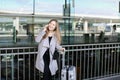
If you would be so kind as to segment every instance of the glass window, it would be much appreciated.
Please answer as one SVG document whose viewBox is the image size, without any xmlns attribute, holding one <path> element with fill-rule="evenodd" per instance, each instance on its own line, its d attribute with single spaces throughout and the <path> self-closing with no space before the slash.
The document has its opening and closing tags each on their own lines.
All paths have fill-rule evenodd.
<svg viewBox="0 0 120 80">
<path fill-rule="evenodd" d="M 106 26 L 105 28 L 105 32 L 110 32 L 111 31 L 111 27 L 110 26 Z"/>
</svg>

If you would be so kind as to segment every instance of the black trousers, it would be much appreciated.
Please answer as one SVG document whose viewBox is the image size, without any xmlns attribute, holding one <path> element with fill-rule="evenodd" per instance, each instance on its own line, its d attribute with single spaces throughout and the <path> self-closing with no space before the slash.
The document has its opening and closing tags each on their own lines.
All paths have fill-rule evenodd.
<svg viewBox="0 0 120 80">
<path fill-rule="evenodd" d="M 43 80 L 52 80 L 52 76 L 49 68 L 50 61 L 49 48 L 45 53 L 43 57 L 44 63 L 44 67 Z"/>
</svg>

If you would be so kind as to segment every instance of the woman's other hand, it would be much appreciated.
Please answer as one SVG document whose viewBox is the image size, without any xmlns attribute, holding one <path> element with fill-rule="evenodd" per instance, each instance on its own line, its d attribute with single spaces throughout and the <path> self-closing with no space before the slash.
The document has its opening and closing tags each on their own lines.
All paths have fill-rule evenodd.
<svg viewBox="0 0 120 80">
<path fill-rule="evenodd" d="M 61 51 L 64 52 L 65 52 L 65 48 L 61 48 Z"/>
</svg>

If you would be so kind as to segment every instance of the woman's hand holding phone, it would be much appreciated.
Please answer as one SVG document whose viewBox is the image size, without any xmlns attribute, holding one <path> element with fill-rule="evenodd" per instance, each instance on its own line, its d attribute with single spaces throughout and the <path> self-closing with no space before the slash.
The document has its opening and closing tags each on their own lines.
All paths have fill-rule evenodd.
<svg viewBox="0 0 120 80">
<path fill-rule="evenodd" d="M 44 30 L 45 32 L 47 29 L 48 25 L 45 25 Z"/>
</svg>

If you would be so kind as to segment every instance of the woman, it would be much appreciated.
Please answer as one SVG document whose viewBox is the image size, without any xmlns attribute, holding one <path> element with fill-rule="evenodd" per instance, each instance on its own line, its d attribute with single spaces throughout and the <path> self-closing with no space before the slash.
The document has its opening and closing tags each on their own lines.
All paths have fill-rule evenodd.
<svg viewBox="0 0 120 80">
<path fill-rule="evenodd" d="M 61 47 L 63 46 L 60 46 L 61 40 L 60 34 L 58 21 L 55 19 L 53 19 L 49 21 L 48 26 L 47 24 L 41 32 L 40 30 L 40 32 L 36 38 L 35 37 L 35 41 L 39 43 L 38 48 L 38 53 L 36 61 L 36 67 L 39 71 L 43 72 L 43 80 L 52 80 L 52 75 L 56 75 L 55 74 L 58 69 L 57 61 L 52 59 L 55 49 L 55 48 L 59 50 L 63 51 L 66 49 Z"/>
</svg>

